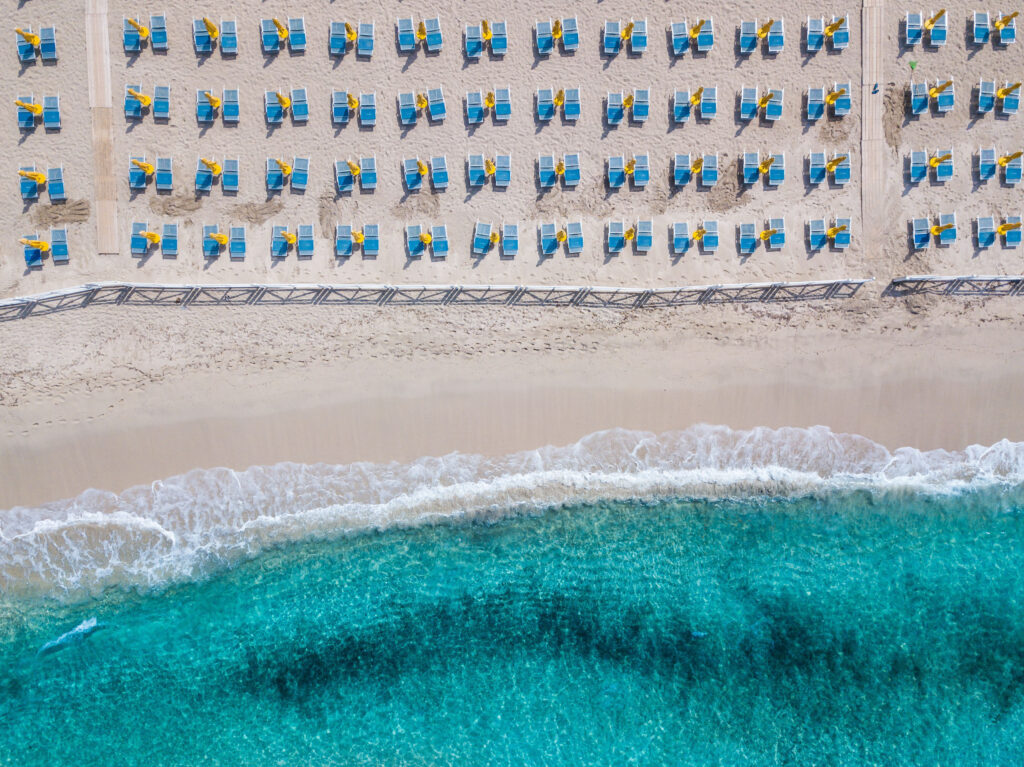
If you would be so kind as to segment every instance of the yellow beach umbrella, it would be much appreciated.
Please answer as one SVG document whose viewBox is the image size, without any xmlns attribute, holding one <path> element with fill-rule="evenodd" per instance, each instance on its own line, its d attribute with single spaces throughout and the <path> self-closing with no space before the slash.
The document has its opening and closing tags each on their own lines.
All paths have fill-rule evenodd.
<svg viewBox="0 0 1024 767">
<path fill-rule="evenodd" d="M 219 246 L 224 247 L 228 242 L 228 236 L 223 233 L 216 232 L 209 235 L 211 239 L 218 243 Z"/>
<path fill-rule="evenodd" d="M 841 155 L 833 159 L 826 164 L 826 170 L 830 173 L 834 173 L 838 167 L 842 163 L 849 158 L 847 155 Z"/>
<path fill-rule="evenodd" d="M 1001 31 L 1020 14 L 1016 11 L 995 21 L 994 26 L 997 30 Z"/>
<path fill-rule="evenodd" d="M 280 40 L 287 40 L 289 37 L 289 31 L 287 27 L 277 18 L 273 18 L 272 21 L 276 28 L 278 36 Z"/>
<path fill-rule="evenodd" d="M 824 33 L 826 37 L 832 37 L 846 21 L 846 17 L 842 17 L 837 20 L 829 24 L 825 29 Z"/>
<path fill-rule="evenodd" d="M 1000 166 L 1005 168 L 1009 163 L 1021 157 L 1024 153 L 1023 151 L 1018 151 L 1008 155 L 1002 156 L 997 161 Z"/>
<path fill-rule="evenodd" d="M 1011 95 L 1013 92 L 1021 87 L 1021 82 L 1017 82 L 1015 83 L 1004 87 L 997 90 L 997 98 L 1004 99 Z"/>
<path fill-rule="evenodd" d="M 940 9 L 935 15 L 927 20 L 924 25 L 925 29 L 931 31 L 937 22 L 945 15 L 946 11 L 945 9 Z"/>
<path fill-rule="evenodd" d="M 425 22 L 421 20 L 418 25 L 416 31 L 416 38 L 421 41 L 425 40 L 427 36 L 427 30 L 426 32 Z"/>
<path fill-rule="evenodd" d="M 929 94 L 931 98 L 935 98 L 951 86 L 953 82 L 952 80 L 948 80 L 941 84 L 933 87 L 929 90 Z"/>
<path fill-rule="evenodd" d="M 501 239 L 500 233 L 496 230 L 493 230 L 489 237 L 489 240 L 492 245 L 495 245 L 499 243 Z"/>
<path fill-rule="evenodd" d="M 705 87 L 701 86 L 691 95 L 690 100 L 691 105 L 695 106 L 701 103 L 702 97 Z"/>
<path fill-rule="evenodd" d="M 288 96 L 278 90 L 275 95 L 278 102 L 282 109 L 288 109 L 291 105 L 291 100 Z"/>
<path fill-rule="evenodd" d="M 349 170 L 353 176 L 357 176 L 361 174 L 361 169 L 359 165 L 351 160 L 347 160 L 346 163 Z"/>
<path fill-rule="evenodd" d="M 365 241 L 365 236 L 362 230 L 359 230 L 352 233 L 353 241 L 357 244 L 361 244 Z"/>
<path fill-rule="evenodd" d="M 631 158 L 625 165 L 624 170 L 625 174 L 630 175 L 634 173 L 635 169 L 636 162 L 635 158 Z"/>
<path fill-rule="evenodd" d="M 36 171 L 31 171 L 19 170 L 18 175 L 33 181 L 40 186 L 45 185 L 47 179 L 44 173 Z"/>
<path fill-rule="evenodd" d="M 204 91 L 204 96 L 207 100 L 212 109 L 218 109 L 221 105 L 221 99 L 215 96 L 209 91 Z"/>
<path fill-rule="evenodd" d="M 349 42 L 353 42 L 357 39 L 358 35 L 356 30 L 349 22 L 345 22 L 344 27 L 345 25 L 346 38 Z"/>
<path fill-rule="evenodd" d="M 694 230 L 692 237 L 695 241 L 700 242 L 706 234 L 707 230 L 702 226 Z"/>
<path fill-rule="evenodd" d="M 689 31 L 689 35 L 692 40 L 697 38 L 706 22 L 707 21 L 701 18 Z"/>
<path fill-rule="evenodd" d="M 552 35 L 553 39 L 558 39 L 562 38 L 563 34 L 563 29 L 561 19 L 556 19 L 553 24 L 552 29 Z"/>
<path fill-rule="evenodd" d="M 202 21 L 211 40 L 217 40 L 220 34 L 219 29 L 213 21 L 208 17 L 203 17 Z"/>
<path fill-rule="evenodd" d="M 281 235 L 288 245 L 294 245 L 297 240 L 296 234 L 286 230 L 282 232 L 281 231 Z"/>
<path fill-rule="evenodd" d="M 153 101 L 151 97 L 132 88 L 128 88 L 127 92 L 138 100 L 142 107 L 149 107 Z"/>
<path fill-rule="evenodd" d="M 489 91 L 485 96 L 484 101 L 485 106 L 489 109 L 493 109 L 495 105 L 496 101 L 495 94 L 493 91 Z"/>
<path fill-rule="evenodd" d="M 1005 222 L 998 227 L 997 231 L 1000 235 L 1004 235 L 1010 231 L 1019 229 L 1023 226 L 1021 222 Z"/>
<path fill-rule="evenodd" d="M 215 161 L 205 158 L 200 158 L 200 160 L 205 167 L 215 176 L 221 175 L 222 171 L 222 166 Z"/>
<path fill-rule="evenodd" d="M 769 228 L 762 231 L 759 236 L 762 241 L 768 241 L 772 236 L 778 232 L 778 230 L 773 228 Z"/>
<path fill-rule="evenodd" d="M 417 94 L 415 102 L 417 109 L 421 110 L 427 108 L 429 102 L 425 94 Z"/>
<path fill-rule="evenodd" d="M 769 171 L 775 160 L 775 156 L 770 156 L 759 164 L 758 169 L 760 174 L 767 174 Z"/>
<path fill-rule="evenodd" d="M 929 159 L 929 165 L 933 168 L 937 168 L 941 164 L 947 160 L 951 159 L 952 155 L 951 153 L 946 153 L 946 154 L 934 156 Z"/>
<path fill-rule="evenodd" d="M 282 159 L 276 158 L 275 162 L 285 177 L 292 175 L 292 166 L 287 163 Z"/>
<path fill-rule="evenodd" d="M 41 42 L 39 36 L 31 32 L 27 32 L 20 28 L 16 28 L 16 33 L 20 35 L 26 42 L 34 47 L 39 47 Z"/>
<path fill-rule="evenodd" d="M 44 253 L 50 251 L 50 245 L 47 241 L 41 240 L 37 240 L 22 238 L 18 241 L 24 245 L 37 249 Z"/>
<path fill-rule="evenodd" d="M 771 28 L 774 23 L 774 19 L 769 19 L 767 23 L 760 28 L 758 30 L 756 34 L 759 39 L 765 39 L 769 33 Z"/>
<path fill-rule="evenodd" d="M 567 238 L 567 232 L 564 228 L 559 230 L 556 234 L 556 240 L 561 243 L 565 242 Z"/>
<path fill-rule="evenodd" d="M 360 103 L 357 97 L 353 93 L 348 93 L 347 98 L 347 104 L 350 109 L 357 109 Z"/>
<path fill-rule="evenodd" d="M 132 159 L 131 162 L 133 165 L 144 171 L 146 176 L 151 176 L 155 171 L 154 165 L 148 162 L 143 161 L 136 159 Z"/>
<path fill-rule="evenodd" d="M 149 29 L 136 20 L 129 18 L 125 21 L 137 31 L 141 39 L 144 40 L 148 38 L 150 34 Z"/>
<path fill-rule="evenodd" d="M 42 113 L 43 109 L 42 105 L 17 99 L 13 102 L 18 106 L 30 112 L 34 115 L 39 115 Z"/>
<path fill-rule="evenodd" d="M 634 22 L 631 21 L 621 30 L 620 35 L 621 40 L 627 40 L 631 39 L 634 28 Z"/>
<path fill-rule="evenodd" d="M 417 169 L 420 176 L 426 176 L 429 172 L 429 168 L 426 163 L 422 161 L 417 159 Z"/>
<path fill-rule="evenodd" d="M 161 235 L 156 232 L 150 231 L 142 231 L 138 233 L 143 236 L 149 243 L 154 244 L 159 244 L 161 241 Z"/>
<path fill-rule="evenodd" d="M 430 244 L 432 241 L 432 236 L 429 232 L 425 231 L 420 234 L 418 238 L 420 242 L 426 245 Z"/>
<path fill-rule="evenodd" d="M 486 20 L 482 20 L 481 24 L 482 34 L 482 38 L 486 41 L 491 41 L 493 34 L 489 22 Z"/>
<path fill-rule="evenodd" d="M 556 175 L 560 176 L 564 176 L 565 170 L 565 165 L 564 161 L 560 160 L 556 163 L 555 170 Z"/>
<path fill-rule="evenodd" d="M 826 98 L 826 102 L 830 105 L 834 105 L 837 100 L 842 96 L 846 94 L 847 90 L 845 87 L 832 91 L 828 94 Z"/>
<path fill-rule="evenodd" d="M 695 174 L 700 172 L 703 167 L 703 158 L 699 156 L 694 160 L 691 166 L 691 172 Z"/>
</svg>

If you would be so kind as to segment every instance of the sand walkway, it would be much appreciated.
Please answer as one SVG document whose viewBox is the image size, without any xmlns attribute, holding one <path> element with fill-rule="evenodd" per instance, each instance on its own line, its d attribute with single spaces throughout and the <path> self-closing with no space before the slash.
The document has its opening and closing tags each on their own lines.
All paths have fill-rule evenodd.
<svg viewBox="0 0 1024 767">
<path fill-rule="evenodd" d="M 116 187 L 114 172 L 111 71 L 109 38 L 107 32 L 108 19 L 107 10 L 107 0 L 88 0 L 87 11 L 86 38 L 89 90 L 89 102 L 92 121 L 92 141 L 95 175 L 95 195 L 98 251 L 100 255 L 116 255 L 118 251 L 118 241 Z"/>
<path fill-rule="evenodd" d="M 881 226 L 882 204 L 883 197 L 878 192 L 884 187 L 885 179 L 886 152 L 883 122 L 885 83 L 884 79 L 883 50 L 885 39 L 884 23 L 885 19 L 883 0 L 864 0 L 862 11 L 862 120 L 861 145 L 862 167 L 861 201 L 864 247 L 867 252 L 879 252 L 885 244 L 881 235 L 885 228 Z"/>
</svg>

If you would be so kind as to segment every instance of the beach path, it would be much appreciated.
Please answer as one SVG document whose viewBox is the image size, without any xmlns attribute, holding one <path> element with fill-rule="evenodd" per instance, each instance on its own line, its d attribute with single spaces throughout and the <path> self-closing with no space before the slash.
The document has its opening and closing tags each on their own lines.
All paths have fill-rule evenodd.
<svg viewBox="0 0 1024 767">
<path fill-rule="evenodd" d="M 92 142 L 94 159 L 98 253 L 116 255 L 118 248 L 116 190 L 114 173 L 111 74 L 109 37 L 107 31 L 107 0 L 88 0 L 87 11 L 86 36 L 90 109 L 92 124 Z"/>
<path fill-rule="evenodd" d="M 886 151 L 883 121 L 885 84 L 884 80 L 883 49 L 885 41 L 885 20 L 883 0 L 865 0 L 862 10 L 862 115 L 861 149 L 862 165 L 861 207 L 864 248 L 866 253 L 879 253 L 884 246 L 881 223 L 884 209 L 884 195 L 879 192 L 885 188 Z"/>
</svg>

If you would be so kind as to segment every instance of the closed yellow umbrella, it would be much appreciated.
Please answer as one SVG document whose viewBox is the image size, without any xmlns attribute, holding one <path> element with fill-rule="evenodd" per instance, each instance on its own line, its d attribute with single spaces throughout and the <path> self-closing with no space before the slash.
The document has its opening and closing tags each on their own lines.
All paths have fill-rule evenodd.
<svg viewBox="0 0 1024 767">
<path fill-rule="evenodd" d="M 765 95 L 762 96 L 758 102 L 757 109 L 765 109 L 771 100 L 774 95 L 772 91 L 768 91 Z"/>
<path fill-rule="evenodd" d="M 567 238 L 567 232 L 565 228 L 557 230 L 559 231 L 556 234 L 556 240 L 561 243 L 565 242 Z"/>
<path fill-rule="evenodd" d="M 136 159 L 132 159 L 131 162 L 133 165 L 144 171 L 146 176 L 151 176 L 155 172 L 155 168 L 153 164 L 143 161 Z"/>
<path fill-rule="evenodd" d="M 291 99 L 286 95 L 279 91 L 275 94 L 278 102 L 282 109 L 288 109 L 291 105 Z"/>
<path fill-rule="evenodd" d="M 763 241 L 768 241 L 772 236 L 778 232 L 778 230 L 773 228 L 763 230 L 760 234 L 760 239 Z"/>
<path fill-rule="evenodd" d="M 1004 235 L 1010 231 L 1019 229 L 1023 226 L 1021 222 L 1005 222 L 999 226 L 997 230 L 1000 235 Z"/>
<path fill-rule="evenodd" d="M 694 160 L 691 166 L 691 172 L 695 174 L 700 172 L 703 167 L 703 158 L 699 156 Z"/>
<path fill-rule="evenodd" d="M 931 98 L 935 98 L 951 86 L 953 82 L 952 80 L 948 80 L 941 84 L 933 87 L 929 90 L 929 94 Z"/>
<path fill-rule="evenodd" d="M 771 28 L 774 23 L 774 19 L 769 19 L 767 23 L 757 30 L 757 36 L 760 40 L 766 38 L 769 33 Z"/>
<path fill-rule="evenodd" d="M 481 24 L 482 34 L 482 38 L 486 41 L 491 41 L 493 34 L 489 22 L 486 20 L 482 20 Z"/>
<path fill-rule="evenodd" d="M 350 109 L 357 109 L 360 103 L 357 97 L 353 93 L 348 93 L 347 98 L 347 104 Z"/>
<path fill-rule="evenodd" d="M 697 106 L 696 105 L 700 104 L 704 90 L 704 86 L 701 86 L 691 95 L 690 100 L 691 105 Z"/>
<path fill-rule="evenodd" d="M 425 231 L 420 234 L 418 238 L 420 242 L 426 245 L 430 244 L 432 241 L 432 236 L 429 232 Z"/>
<path fill-rule="evenodd" d="M 635 238 L 636 234 L 636 229 L 632 226 L 625 231 L 623 236 L 626 241 L 631 241 Z"/>
<path fill-rule="evenodd" d="M 285 177 L 292 175 L 292 166 L 287 163 L 282 159 L 276 158 L 275 162 Z"/>
<path fill-rule="evenodd" d="M 289 37 L 289 31 L 287 27 L 277 18 L 273 18 L 272 21 L 276 28 L 279 39 L 283 40 L 287 40 Z"/>
<path fill-rule="evenodd" d="M 356 244 L 362 244 L 365 239 L 365 234 L 360 230 L 356 231 L 352 234 L 353 239 Z"/>
<path fill-rule="evenodd" d="M 846 21 L 846 17 L 840 17 L 839 19 L 831 23 L 825 28 L 824 33 L 826 37 L 832 37 Z"/>
<path fill-rule="evenodd" d="M 944 231 L 954 228 L 955 224 L 953 223 L 949 223 L 944 225 L 935 225 L 931 227 L 930 231 L 933 236 L 937 237 L 941 235 Z"/>
<path fill-rule="evenodd" d="M 484 165 L 486 175 L 491 176 L 496 172 L 496 166 L 495 162 L 490 159 L 486 159 L 485 162 L 485 167 Z"/>
<path fill-rule="evenodd" d="M 282 232 L 281 231 L 281 235 L 288 245 L 292 245 L 296 243 L 297 239 L 297 235 L 286 230 Z"/>
<path fill-rule="evenodd" d="M 47 241 L 41 240 L 37 240 L 22 238 L 18 241 L 24 245 L 40 250 L 42 252 L 50 252 L 50 245 Z"/>
<path fill-rule="evenodd" d="M 632 94 L 627 94 L 623 100 L 623 107 L 627 109 L 631 107 L 634 102 L 634 98 Z"/>
<path fill-rule="evenodd" d="M 946 11 L 945 9 L 940 9 L 935 15 L 927 20 L 924 25 L 925 29 L 932 30 L 936 23 L 945 15 Z"/>
<path fill-rule="evenodd" d="M 942 155 L 936 155 L 930 158 L 929 163 L 930 167 L 937 168 L 941 164 L 947 160 L 951 159 L 952 155 L 951 153 L 947 153 Z"/>
<path fill-rule="evenodd" d="M 634 22 L 630 21 L 620 32 L 620 38 L 623 40 L 627 40 L 631 39 L 634 27 Z"/>
<path fill-rule="evenodd" d="M 44 173 L 36 171 L 31 171 L 19 170 L 18 175 L 33 181 L 40 186 L 45 185 L 47 179 Z"/>
<path fill-rule="evenodd" d="M 997 90 L 997 98 L 1004 99 L 1010 95 L 1021 86 L 1021 82 L 1017 82 L 1015 83 L 1004 87 Z"/>
<path fill-rule="evenodd" d="M 489 109 L 493 109 L 495 105 L 495 94 L 493 91 L 489 91 L 485 96 L 484 101 L 485 106 Z"/>
<path fill-rule="evenodd" d="M 228 237 L 226 234 L 217 232 L 218 233 L 212 233 L 208 236 L 222 247 L 228 243 Z"/>
<path fill-rule="evenodd" d="M 152 244 L 159 244 L 161 241 L 161 236 L 159 233 L 151 231 L 142 231 L 138 233 L 143 236 L 146 240 Z"/>
<path fill-rule="evenodd" d="M 844 87 L 837 90 L 831 91 L 826 98 L 826 102 L 830 105 L 834 105 L 837 100 L 842 96 L 846 94 L 847 89 Z"/>
<path fill-rule="evenodd" d="M 560 19 L 556 19 L 553 24 L 552 29 L 552 35 L 553 39 L 558 39 L 562 38 L 563 34 L 563 30 L 562 23 Z"/>
<path fill-rule="evenodd" d="M 349 170 L 353 176 L 357 176 L 361 174 L 361 169 L 359 165 L 353 161 L 347 160 L 346 163 Z"/>
<path fill-rule="evenodd" d="M 495 229 L 490 235 L 489 240 L 492 245 L 495 245 L 499 243 L 501 239 L 500 233 Z"/>
<path fill-rule="evenodd" d="M 829 240 L 834 240 L 837 235 L 842 232 L 847 230 L 847 225 L 842 225 L 838 226 L 831 227 L 827 230 L 826 235 Z"/>
<path fill-rule="evenodd" d="M 149 29 L 134 19 L 129 18 L 125 21 L 137 31 L 141 39 L 145 40 L 149 37 L 150 33 Z"/>
<path fill-rule="evenodd" d="M 775 156 L 770 156 L 760 163 L 758 169 L 760 174 L 767 174 L 769 171 L 775 160 Z"/>
<path fill-rule="evenodd" d="M 151 97 L 132 88 L 128 88 L 127 92 L 138 100 L 142 107 L 149 107 L 153 101 Z"/>
<path fill-rule="evenodd" d="M 42 105 L 17 99 L 13 102 L 18 106 L 30 112 L 34 115 L 39 115 L 42 113 L 43 109 Z"/>
<path fill-rule="evenodd" d="M 202 21 L 211 40 L 217 40 L 220 34 L 219 30 L 215 23 L 209 17 L 203 17 Z"/>
<path fill-rule="evenodd" d="M 426 39 L 427 35 L 426 27 L 425 26 L 425 22 L 421 20 L 418 25 L 416 31 L 416 38 L 422 41 Z"/>
<path fill-rule="evenodd" d="M 556 175 L 560 176 L 564 176 L 565 170 L 565 165 L 564 161 L 560 160 L 556 163 L 555 170 Z"/>
<path fill-rule="evenodd" d="M 707 232 L 705 228 L 701 226 L 694 230 L 692 237 L 695 241 L 699 242 L 703 239 Z"/>
<path fill-rule="evenodd" d="M 695 39 L 697 38 L 706 22 L 707 20 L 701 19 L 690 29 L 689 33 L 690 39 Z"/>
<path fill-rule="evenodd" d="M 841 155 L 833 159 L 826 164 L 826 168 L 829 173 L 834 173 L 838 167 L 842 163 L 848 159 L 848 155 Z"/>
<path fill-rule="evenodd" d="M 222 172 L 222 166 L 215 161 L 205 158 L 200 158 L 200 160 L 205 167 L 207 167 L 214 176 L 219 176 Z"/>
<path fill-rule="evenodd" d="M 207 100 L 212 109 L 218 109 L 221 105 L 221 99 L 215 96 L 209 91 L 204 91 L 204 96 Z"/>
<path fill-rule="evenodd" d="M 356 29 L 349 23 L 345 22 L 346 39 L 350 42 L 354 42 L 358 36 Z"/>
<path fill-rule="evenodd" d="M 429 171 L 427 164 L 417 158 L 417 169 L 420 176 L 424 176 L 428 175 Z"/>
<path fill-rule="evenodd" d="M 634 173 L 636 162 L 635 158 L 631 158 L 625 165 L 624 170 L 625 174 L 630 175 Z"/>
<path fill-rule="evenodd" d="M 415 103 L 417 108 L 421 110 L 427 108 L 429 102 L 425 94 L 417 94 Z"/>
<path fill-rule="evenodd" d="M 997 161 L 1000 166 L 1005 168 L 1009 163 L 1021 157 L 1024 153 L 1023 151 L 1018 151 L 1008 155 L 1002 156 Z"/>
<path fill-rule="evenodd" d="M 997 30 L 1001 31 L 1020 14 L 1016 11 L 995 21 L 994 26 Z"/>
<path fill-rule="evenodd" d="M 20 35 L 26 42 L 34 47 L 39 47 L 41 42 L 39 36 L 31 32 L 28 32 L 20 28 L 16 28 L 16 33 Z"/>
</svg>

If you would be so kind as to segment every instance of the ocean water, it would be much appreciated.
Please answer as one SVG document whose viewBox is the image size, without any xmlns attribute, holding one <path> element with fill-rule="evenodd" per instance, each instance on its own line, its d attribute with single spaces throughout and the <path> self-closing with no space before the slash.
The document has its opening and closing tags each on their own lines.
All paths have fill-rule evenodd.
<svg viewBox="0 0 1024 767">
<path fill-rule="evenodd" d="M 704 427 L 666 436 L 608 431 L 571 445 L 492 460 L 456 455 L 402 465 L 280 466 L 240 472 L 200 471 L 118 495 L 95 493 L 39 508 L 0 511 L 0 765 L 442 765 L 453 764 L 766 765 L 1021 764 L 1024 759 L 1024 446 L 1006 442 L 957 453 L 886 450 L 864 439 L 817 429 L 740 432 Z"/>
</svg>

